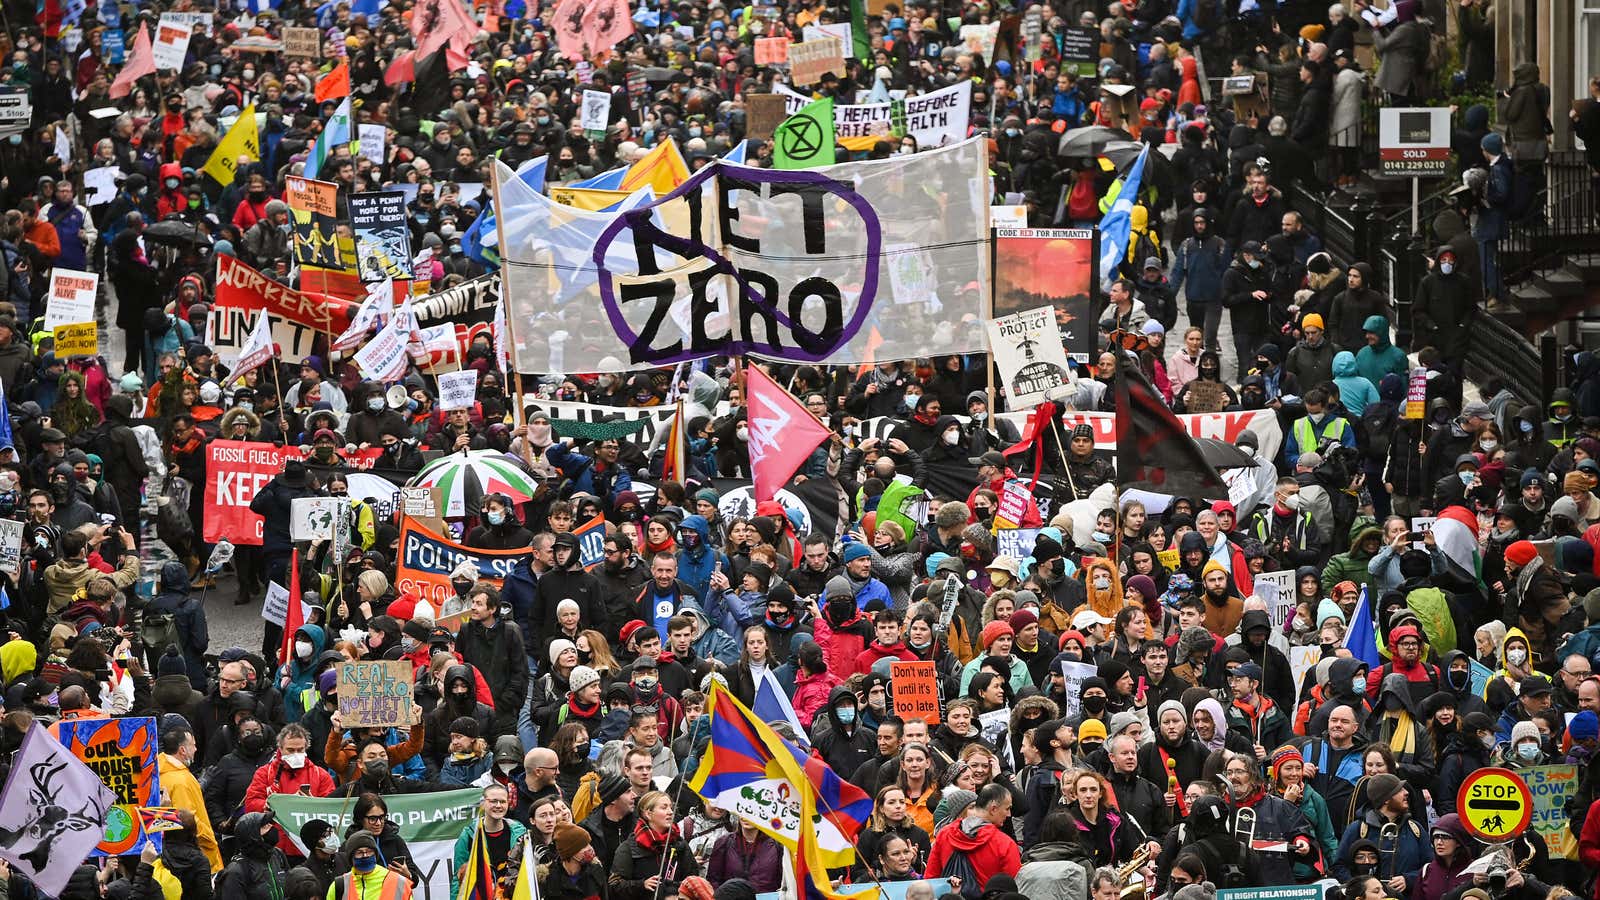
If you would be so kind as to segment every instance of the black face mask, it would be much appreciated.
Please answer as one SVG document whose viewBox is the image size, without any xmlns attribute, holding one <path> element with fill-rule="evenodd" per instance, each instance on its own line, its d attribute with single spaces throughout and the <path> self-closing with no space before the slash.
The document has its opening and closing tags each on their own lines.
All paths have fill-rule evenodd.
<svg viewBox="0 0 1600 900">
<path fill-rule="evenodd" d="M 239 740 L 239 746 L 247 757 L 257 757 L 265 751 L 268 745 L 268 741 L 265 734 L 257 732 L 242 736 Z"/>
<path fill-rule="evenodd" d="M 1097 715 L 1105 710 L 1108 702 L 1108 698 L 1104 696 L 1086 696 L 1081 698 L 1081 704 L 1084 710 L 1092 714 Z"/>
</svg>

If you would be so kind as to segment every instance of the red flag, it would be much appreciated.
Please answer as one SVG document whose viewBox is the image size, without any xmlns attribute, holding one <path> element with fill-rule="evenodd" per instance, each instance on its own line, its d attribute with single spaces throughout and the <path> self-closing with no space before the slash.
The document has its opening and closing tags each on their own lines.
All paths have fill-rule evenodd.
<svg viewBox="0 0 1600 900">
<path fill-rule="evenodd" d="M 415 81 L 415 51 L 407 51 L 396 56 L 385 71 L 384 80 L 386 85 L 392 86 L 402 83 Z"/>
<path fill-rule="evenodd" d="M 147 25 L 142 25 L 126 58 L 126 63 L 116 77 L 109 91 L 110 97 L 119 98 L 127 96 L 131 91 L 137 79 L 157 72 Z"/>
<path fill-rule="evenodd" d="M 315 87 L 315 101 L 320 104 L 329 100 L 336 100 L 349 95 L 351 91 L 350 74 L 347 60 L 341 60 L 333 70 L 320 78 Z"/>
<path fill-rule="evenodd" d="M 830 437 L 831 431 L 820 422 L 792 395 L 756 366 L 745 365 L 749 435 L 748 445 L 756 502 L 770 500 L 821 443 Z"/>
<path fill-rule="evenodd" d="M 288 591 L 289 593 L 280 658 L 280 662 L 285 665 L 293 659 L 293 646 L 295 633 L 305 624 L 300 597 L 301 593 L 298 550 L 293 550 L 291 557 Z"/>
<path fill-rule="evenodd" d="M 466 40 L 470 41 L 479 29 L 477 24 L 457 0 L 423 0 L 414 9 L 411 26 L 418 59 L 431 55 L 460 33 L 464 33 Z"/>
<path fill-rule="evenodd" d="M 1227 488 L 1196 442 L 1151 386 L 1136 362 L 1116 350 L 1118 361 L 1114 384 L 1117 448 L 1117 482 L 1120 489 L 1133 488 L 1191 498 L 1226 497 Z"/>
</svg>

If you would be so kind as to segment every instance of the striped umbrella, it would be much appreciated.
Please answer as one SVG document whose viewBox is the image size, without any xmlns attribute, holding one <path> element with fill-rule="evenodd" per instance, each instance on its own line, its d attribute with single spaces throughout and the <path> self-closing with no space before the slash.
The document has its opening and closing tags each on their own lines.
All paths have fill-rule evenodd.
<svg viewBox="0 0 1600 900">
<path fill-rule="evenodd" d="M 461 517 L 477 514 L 485 495 L 498 492 L 508 495 L 514 503 L 527 502 L 537 493 L 538 484 L 532 476 L 497 451 L 479 450 L 453 453 L 438 459 L 426 466 L 409 482 L 409 486 L 420 487 L 438 486 L 445 500 L 444 517 Z"/>
</svg>

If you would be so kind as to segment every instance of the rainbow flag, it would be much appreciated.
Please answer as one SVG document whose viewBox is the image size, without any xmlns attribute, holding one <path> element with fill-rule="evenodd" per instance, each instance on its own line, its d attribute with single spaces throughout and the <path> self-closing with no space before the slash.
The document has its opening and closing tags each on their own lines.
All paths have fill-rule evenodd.
<svg viewBox="0 0 1600 900">
<path fill-rule="evenodd" d="M 676 411 L 665 440 L 665 449 L 662 467 L 662 481 L 672 481 L 687 485 L 691 470 L 688 458 L 686 425 L 684 415 L 684 403 L 680 398 L 676 405 Z"/>
<path fill-rule="evenodd" d="M 714 685 L 708 704 L 712 737 L 698 768 L 687 784 L 704 799 L 732 812 L 786 846 L 793 854 L 796 884 L 804 886 L 804 898 L 830 898 L 839 896 L 831 891 L 825 870 L 854 863 L 854 841 L 872 811 L 873 802 L 864 791 L 839 777 L 827 765 L 782 738 L 720 685 Z"/>
</svg>

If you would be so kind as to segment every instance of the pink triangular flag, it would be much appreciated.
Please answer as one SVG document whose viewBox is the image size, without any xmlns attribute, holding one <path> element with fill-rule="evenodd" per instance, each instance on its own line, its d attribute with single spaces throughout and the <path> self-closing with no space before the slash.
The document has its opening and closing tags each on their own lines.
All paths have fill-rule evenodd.
<svg viewBox="0 0 1600 900">
<path fill-rule="evenodd" d="M 125 64 L 114 80 L 109 92 L 112 98 L 121 98 L 130 94 L 138 78 L 157 73 L 153 52 L 147 25 L 141 24 L 139 32 L 128 54 Z"/>
<path fill-rule="evenodd" d="M 808 411 L 796 398 L 757 367 L 747 364 L 745 368 L 749 435 L 748 446 L 756 502 L 773 499 L 778 489 L 785 484 L 818 446 L 830 437 L 831 432 Z"/>
<path fill-rule="evenodd" d="M 390 86 L 415 81 L 415 51 L 406 51 L 395 57 L 385 71 L 384 78 L 385 84 Z"/>
</svg>

